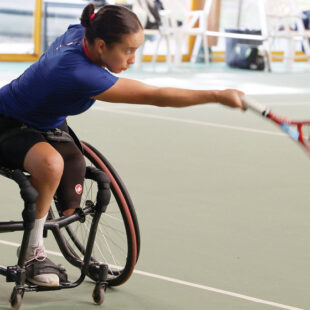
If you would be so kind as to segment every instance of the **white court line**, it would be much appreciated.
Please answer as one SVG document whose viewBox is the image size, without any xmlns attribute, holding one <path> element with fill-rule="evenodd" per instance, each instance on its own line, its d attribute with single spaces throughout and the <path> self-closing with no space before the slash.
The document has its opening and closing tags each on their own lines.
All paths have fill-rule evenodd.
<svg viewBox="0 0 310 310">
<path fill-rule="evenodd" d="M 302 309 L 277 303 L 245 295 L 219 289 L 203 285 L 193 283 L 164 276 L 154 274 L 137 270 L 135 270 L 134 273 L 166 281 L 178 284 L 187 286 L 217 293 L 230 296 L 241 299 L 253 302 L 267 305 L 272 306 L 283 309 L 292 310 L 302 310 Z"/>
<path fill-rule="evenodd" d="M 173 278 L 155 274 L 138 270 L 134 270 L 134 273 L 144 276 L 154 278 L 165 281 L 190 287 L 204 290 L 233 297 L 253 302 L 267 305 L 275 307 L 282 309 L 291 310 L 305 310 L 300 308 L 299 308 L 278 303 L 257 298 L 224 290 L 215 288 L 208 286 L 193 283 Z M 7 241 L 3 240 L 0 240 L 0 244 L 2 244 L 16 247 L 20 246 L 20 244 Z M 47 250 L 46 252 L 53 255 L 63 257 L 62 253 Z"/>
<path fill-rule="evenodd" d="M 177 122 L 197 125 L 210 127 L 230 129 L 235 130 L 249 132 L 269 135 L 276 136 L 286 136 L 286 134 L 280 132 L 261 130 L 244 127 L 227 125 L 216 123 L 207 122 L 188 119 L 182 119 L 171 117 L 144 113 L 138 112 L 127 111 L 116 109 L 118 110 L 111 108 L 94 106 L 92 109 L 97 110 L 113 113 L 122 114 L 140 117 L 155 119 L 171 121 Z"/>
</svg>

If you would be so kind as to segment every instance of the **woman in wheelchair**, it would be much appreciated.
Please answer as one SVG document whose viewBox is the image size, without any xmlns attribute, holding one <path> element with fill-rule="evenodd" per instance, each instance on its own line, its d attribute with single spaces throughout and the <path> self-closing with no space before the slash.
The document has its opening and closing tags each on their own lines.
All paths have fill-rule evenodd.
<svg viewBox="0 0 310 310">
<path fill-rule="evenodd" d="M 96 100 L 111 102 L 153 105 L 160 107 L 181 107 L 216 102 L 234 108 L 243 108 L 240 98 L 241 92 L 236 90 L 192 90 L 150 86 L 134 80 L 116 77 L 111 73 L 121 73 L 135 63 L 135 53 L 144 40 L 143 29 L 135 14 L 124 7 L 109 5 L 104 6 L 96 14 L 94 4 L 89 4 L 83 11 L 80 24 L 70 26 L 64 34 L 56 39 L 46 52 L 19 77 L 0 89 L 0 147 L 1 163 L 9 168 L 26 170 L 31 176 L 30 181 L 39 194 L 36 204 L 36 220 L 30 235 L 27 257 L 26 269 L 30 269 L 28 281 L 43 286 L 59 286 L 59 277 L 53 268 L 53 263 L 48 260 L 43 243 L 43 228 L 53 197 L 57 192 L 57 197 L 65 208 L 61 211 L 64 216 L 72 215 L 77 207 L 79 209 L 85 173 L 85 161 L 78 145 L 70 138 L 62 142 L 53 137 L 53 129 L 63 132 L 70 133 L 66 121 L 67 116 L 79 114 L 89 109 Z"/>
</svg>

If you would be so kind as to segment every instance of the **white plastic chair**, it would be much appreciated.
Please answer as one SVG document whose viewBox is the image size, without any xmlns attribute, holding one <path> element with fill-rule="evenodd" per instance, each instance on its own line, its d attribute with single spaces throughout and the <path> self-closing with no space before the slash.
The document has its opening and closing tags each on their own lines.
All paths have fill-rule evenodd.
<svg viewBox="0 0 310 310">
<path fill-rule="evenodd" d="M 297 44 L 298 41 L 302 43 L 308 60 L 310 59 L 310 44 L 309 46 L 310 31 L 305 29 L 302 19 L 302 12 L 298 10 L 294 0 L 260 0 L 259 2 L 260 16 L 262 28 L 262 33 L 265 38 L 264 46 L 267 53 L 269 61 L 271 60 L 271 47 L 280 39 L 286 41 L 286 45 L 284 57 L 288 60 L 289 67 L 291 67 L 294 61 Z"/>
<path fill-rule="evenodd" d="M 174 32 L 176 40 L 176 44 L 180 46 L 184 43 L 185 36 L 191 35 L 196 36 L 195 44 L 191 58 L 191 62 L 195 62 L 197 58 L 199 50 L 202 43 L 204 50 L 204 60 L 207 65 L 209 62 L 209 54 L 207 36 L 247 39 L 254 40 L 261 40 L 267 61 L 267 67 L 271 72 L 271 47 L 277 39 L 285 39 L 287 42 L 285 56 L 289 61 L 290 67 L 295 59 L 296 42 L 301 42 L 304 47 L 306 55 L 310 60 L 310 47 L 309 45 L 310 31 L 305 29 L 302 19 L 302 12 L 298 11 L 294 0 L 261 0 L 255 1 L 257 7 L 260 26 L 262 31 L 262 35 L 253 35 L 230 33 L 218 31 L 211 31 L 207 30 L 208 20 L 213 0 L 206 0 L 203 10 L 192 11 L 188 11 L 185 20 L 184 25 L 180 28 L 175 27 Z M 180 62 L 181 56 L 176 55 L 177 63 Z M 181 47 L 176 47 L 177 51 L 182 51 Z M 166 0 L 167 4 L 170 1 Z"/>
<path fill-rule="evenodd" d="M 182 27 L 181 25 L 179 28 L 176 21 L 174 17 L 173 23 L 174 33 L 176 44 L 175 63 L 178 64 L 181 62 L 182 56 L 182 46 L 184 42 L 187 42 L 187 36 L 195 36 L 196 38 L 190 61 L 193 63 L 196 62 L 201 45 L 203 45 L 204 55 L 204 60 L 206 64 L 209 64 L 209 51 L 206 33 L 208 22 L 209 15 L 211 8 L 212 4 L 212 0 L 206 0 L 205 4 L 202 10 L 187 11 L 184 18 Z"/>
<path fill-rule="evenodd" d="M 137 60 L 136 62 L 139 66 L 143 57 L 143 51 L 145 46 L 145 42 L 149 36 L 156 36 L 156 45 L 152 54 L 152 62 L 155 63 L 159 52 L 160 43 L 165 39 L 167 49 L 166 58 L 166 62 L 170 68 L 172 61 L 172 57 L 171 50 L 173 31 L 171 17 L 171 11 L 167 10 L 160 10 L 159 12 L 161 24 L 159 29 L 144 29 L 144 33 L 146 38 L 144 42 L 140 48 L 137 54 Z M 147 17 L 152 18 L 152 16 L 147 14 L 148 9 L 147 4 L 147 0 L 133 0 L 133 9 L 139 17 L 142 24 L 145 28 Z"/>
</svg>

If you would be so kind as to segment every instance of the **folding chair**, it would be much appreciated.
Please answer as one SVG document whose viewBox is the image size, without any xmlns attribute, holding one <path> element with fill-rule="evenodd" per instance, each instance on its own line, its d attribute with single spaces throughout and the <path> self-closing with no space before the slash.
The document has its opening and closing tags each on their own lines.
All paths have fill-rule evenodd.
<svg viewBox="0 0 310 310">
<path fill-rule="evenodd" d="M 262 34 L 265 38 L 264 44 L 266 52 L 268 53 L 268 59 L 271 60 L 271 48 L 278 39 L 286 40 L 286 45 L 284 57 L 288 60 L 289 67 L 291 67 L 295 58 L 295 54 L 298 41 L 302 43 L 304 48 L 305 53 L 308 59 L 310 59 L 310 47 L 309 45 L 310 31 L 305 29 L 302 19 L 302 12 L 298 10 L 294 0 L 262 0 L 258 2 L 260 12 L 260 16 L 262 28 Z"/>
<path fill-rule="evenodd" d="M 153 64 L 156 61 L 159 51 L 160 44 L 164 38 L 167 49 L 166 58 L 169 68 L 172 62 L 171 45 L 171 40 L 173 35 L 173 31 L 171 17 L 171 12 L 168 10 L 159 10 L 159 25 L 158 29 L 150 29 L 144 28 L 144 32 L 146 39 L 151 36 L 155 37 L 156 45 L 152 54 L 152 60 Z M 151 0 L 134 0 L 133 5 L 133 9 L 139 17 L 139 12 L 136 10 L 144 10 L 144 15 L 140 20 L 145 28 L 146 24 L 147 18 L 150 20 L 155 22 L 155 18 L 151 13 L 149 7 L 152 3 L 148 2 Z M 145 45 L 145 40 L 138 52 L 137 62 L 138 66 L 141 62 L 143 57 L 143 52 Z"/>
</svg>

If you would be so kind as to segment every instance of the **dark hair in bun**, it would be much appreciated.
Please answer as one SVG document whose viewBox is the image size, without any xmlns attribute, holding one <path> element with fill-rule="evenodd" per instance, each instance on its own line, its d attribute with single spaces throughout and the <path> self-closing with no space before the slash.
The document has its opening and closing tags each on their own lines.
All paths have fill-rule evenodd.
<svg viewBox="0 0 310 310">
<path fill-rule="evenodd" d="M 90 26 L 90 18 L 95 11 L 95 7 L 94 4 L 90 4 L 86 6 L 83 11 L 80 20 L 81 20 L 81 24 L 86 28 Z"/>
<path fill-rule="evenodd" d="M 85 7 L 83 11 L 80 19 L 82 24 L 85 28 L 85 34 L 86 38 L 90 43 L 94 42 L 96 38 L 103 39 L 108 46 L 114 43 L 121 42 L 123 35 L 128 34 L 135 33 L 143 29 L 141 24 L 135 13 L 125 7 L 121 6 L 113 5 L 106 5 L 99 9 L 99 10 L 94 17 L 95 9 L 94 4 L 90 4 Z"/>
</svg>

